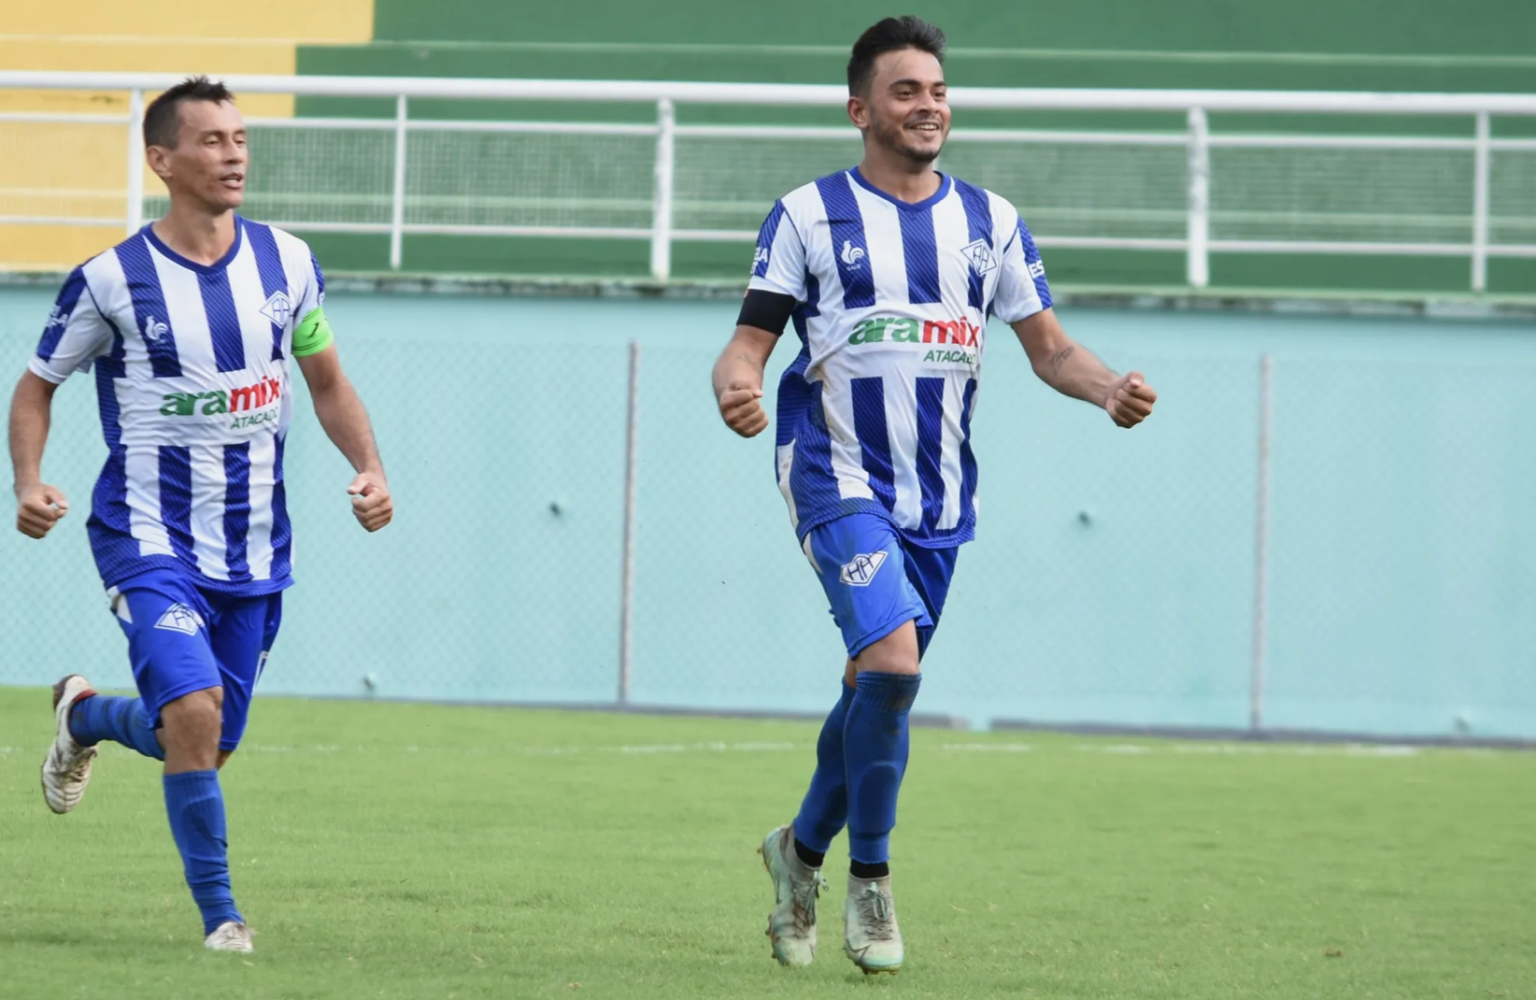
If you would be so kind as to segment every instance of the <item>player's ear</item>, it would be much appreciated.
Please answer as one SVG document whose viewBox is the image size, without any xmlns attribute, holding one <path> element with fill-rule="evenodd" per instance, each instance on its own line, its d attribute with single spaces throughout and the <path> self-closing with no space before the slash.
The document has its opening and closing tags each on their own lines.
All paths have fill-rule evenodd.
<svg viewBox="0 0 1536 1000">
<path fill-rule="evenodd" d="M 163 181 L 168 181 L 171 175 L 169 151 L 163 147 L 153 145 L 146 147 L 146 160 L 152 171 Z"/>
<path fill-rule="evenodd" d="M 869 127 L 869 110 L 867 102 L 861 96 L 853 95 L 848 98 L 847 107 L 847 112 L 851 122 L 862 131 Z"/>
</svg>

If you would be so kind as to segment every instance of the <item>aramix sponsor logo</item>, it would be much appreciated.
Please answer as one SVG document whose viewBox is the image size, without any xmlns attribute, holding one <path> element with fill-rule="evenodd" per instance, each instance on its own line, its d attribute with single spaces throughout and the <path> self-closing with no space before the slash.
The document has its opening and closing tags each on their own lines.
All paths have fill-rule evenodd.
<svg viewBox="0 0 1536 1000">
<path fill-rule="evenodd" d="M 849 337 L 849 345 L 861 345 L 880 342 L 906 343 L 949 346 L 948 350 L 933 349 L 926 352 L 925 362 L 975 364 L 976 354 L 965 349 L 978 347 L 981 328 L 964 319 L 946 320 L 920 320 L 909 317 L 870 317 L 856 325 Z"/>
<path fill-rule="evenodd" d="M 276 421 L 279 417 L 276 409 L 264 409 L 281 399 L 281 381 L 265 376 L 256 384 L 231 390 L 216 390 L 192 393 L 170 393 L 164 395 L 160 414 L 167 416 L 179 416 L 237 414 L 230 428 L 235 429 Z M 249 411 L 264 411 L 255 414 Z"/>
</svg>

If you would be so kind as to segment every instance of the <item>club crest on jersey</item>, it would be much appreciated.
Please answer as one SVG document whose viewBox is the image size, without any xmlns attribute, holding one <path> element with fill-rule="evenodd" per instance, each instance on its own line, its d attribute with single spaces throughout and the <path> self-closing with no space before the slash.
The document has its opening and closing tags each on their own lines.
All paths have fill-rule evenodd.
<svg viewBox="0 0 1536 1000">
<path fill-rule="evenodd" d="M 854 246 L 850 240 L 845 240 L 840 256 L 843 263 L 850 269 L 856 269 L 867 253 L 861 248 Z"/>
<path fill-rule="evenodd" d="M 985 275 L 995 269 L 997 265 L 990 243 L 986 240 L 978 239 L 961 248 L 961 253 L 966 257 L 975 273 L 979 276 Z"/>
<path fill-rule="evenodd" d="M 200 628 L 204 627 L 205 622 L 196 610 L 180 602 L 170 606 L 156 623 L 155 628 L 170 631 L 178 632 L 194 637 Z"/>
<path fill-rule="evenodd" d="M 873 553 L 856 555 L 853 560 L 841 567 L 840 580 L 843 584 L 858 587 L 869 586 L 875 574 L 887 559 L 888 553 L 884 551 L 878 551 Z"/>
<path fill-rule="evenodd" d="M 259 311 L 274 324 L 280 327 L 286 327 L 292 313 L 292 303 L 285 291 L 280 290 L 275 292 L 268 298 Z"/>
<path fill-rule="evenodd" d="M 171 332 L 167 323 L 158 320 L 153 314 L 146 317 L 143 326 L 143 335 L 148 341 L 158 342 Z"/>
</svg>

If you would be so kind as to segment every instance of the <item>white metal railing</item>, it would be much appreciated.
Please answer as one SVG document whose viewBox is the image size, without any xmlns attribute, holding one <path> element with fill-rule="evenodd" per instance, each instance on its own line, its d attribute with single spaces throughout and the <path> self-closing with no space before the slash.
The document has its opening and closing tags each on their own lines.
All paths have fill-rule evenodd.
<svg viewBox="0 0 1536 1000">
<path fill-rule="evenodd" d="M 1027 176 L 1015 195 L 1026 218 L 1072 218 L 1076 224 L 1035 224 L 1038 243 L 1047 247 L 1183 252 L 1189 286 L 1208 286 L 1212 253 L 1437 255 L 1468 258 L 1472 290 L 1485 290 L 1490 257 L 1536 257 L 1536 203 L 1536 150 L 1536 139 L 1493 137 L 1492 116 L 1536 116 L 1536 95 L 955 88 L 949 100 L 962 119 L 945 152 L 946 159 L 996 148 L 989 163 L 1007 166 L 1032 151 L 1133 150 L 1124 177 L 1107 174 L 1071 205 L 1055 204 Z M 583 237 L 649 241 L 651 274 L 659 281 L 670 277 L 673 242 L 736 242 L 755 238 L 755 220 L 789 185 L 723 194 L 679 189 L 680 140 L 756 141 L 797 156 L 858 138 L 851 128 L 677 124 L 677 105 L 841 107 L 847 94 L 838 86 L 653 82 L 236 76 L 224 78 L 236 94 L 393 98 L 392 118 L 250 118 L 253 135 L 376 135 L 391 142 L 388 188 L 337 195 L 287 190 L 287 201 L 318 205 L 353 203 L 363 218 L 311 217 L 269 220 L 299 231 L 388 235 L 390 268 L 400 269 L 407 234 Z M 649 141 L 650 190 L 608 191 L 599 179 L 557 196 L 517 191 L 522 172 L 513 170 L 470 193 L 413 194 L 412 184 L 434 182 L 432 171 L 414 164 L 413 142 L 456 136 L 619 138 Z M 3 112 L 0 125 L 128 126 L 124 214 L 32 211 L 26 197 L 0 190 L 0 224 L 140 227 L 145 213 L 144 160 L 140 133 L 146 94 L 174 85 L 181 76 L 166 74 L 0 72 L 0 89 L 128 92 L 127 115 Z M 1273 151 L 1278 157 L 1309 150 L 1320 156 L 1425 156 L 1423 176 L 1406 180 L 1447 203 L 1414 221 L 1402 206 L 1341 206 L 1322 194 L 1284 190 L 1290 178 L 1238 177 L 1217 161 L 1223 150 Z M 1466 116 L 1471 137 L 1213 132 L 1211 112 L 1417 116 Z M 537 121 L 441 121 L 410 117 L 411 101 L 425 98 L 652 104 L 656 124 Z M 975 110 L 1178 112 L 1187 122 L 1183 131 L 1084 129 L 981 129 L 964 127 L 963 112 Z M 1246 183 L 1268 207 L 1215 204 L 1213 196 Z M 1511 164 L 1507 210 L 1495 218 L 1495 161 Z M 1158 205 L 1127 208 L 1115 196 L 1116 183 L 1139 188 Z M 678 225 L 680 205 L 702 217 L 742 219 L 745 224 Z M 1144 166 L 1157 150 L 1184 150 L 1183 168 Z M 463 220 L 428 217 L 433 206 L 459 205 Z M 1493 223 L 1507 218 L 1520 239 L 1495 239 Z M 534 210 L 563 205 L 567 216 L 546 222 Z M 1367 182 L 1355 194 L 1362 203 L 1379 192 Z M 1433 169 L 1461 171 L 1466 177 L 1430 178 Z M 1267 222 L 1283 232 L 1251 234 Z M 544 182 L 559 189 L 569 178 L 554 176 Z M 1101 231 L 1131 218 L 1121 231 Z"/>
</svg>

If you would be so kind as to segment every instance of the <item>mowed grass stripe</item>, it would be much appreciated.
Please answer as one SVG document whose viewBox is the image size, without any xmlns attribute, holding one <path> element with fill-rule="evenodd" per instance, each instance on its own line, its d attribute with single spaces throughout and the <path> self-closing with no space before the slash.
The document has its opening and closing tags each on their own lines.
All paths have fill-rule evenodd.
<svg viewBox="0 0 1536 1000">
<path fill-rule="evenodd" d="M 762 934 L 770 889 L 753 852 L 764 831 L 792 816 L 813 763 L 814 724 L 282 699 L 258 700 L 248 740 L 225 773 L 237 897 L 260 934 L 250 958 L 205 954 L 164 819 L 157 766 L 116 747 L 103 754 L 84 805 L 66 818 L 47 813 L 35 784 L 50 729 L 45 690 L 0 690 L 0 895 L 0 960 L 6 997 L 606 997 L 839 996 L 869 988 L 915 997 L 1027 996 L 1133 998 L 1528 996 L 1536 975 L 1529 846 L 1536 829 L 1536 755 L 1427 750 L 1409 754 L 1179 752 L 1186 743 L 917 731 L 894 849 L 897 897 L 910 963 L 898 978 L 867 983 L 840 954 L 843 843 L 833 846 L 818 963 L 802 973 L 777 968 Z"/>
</svg>

